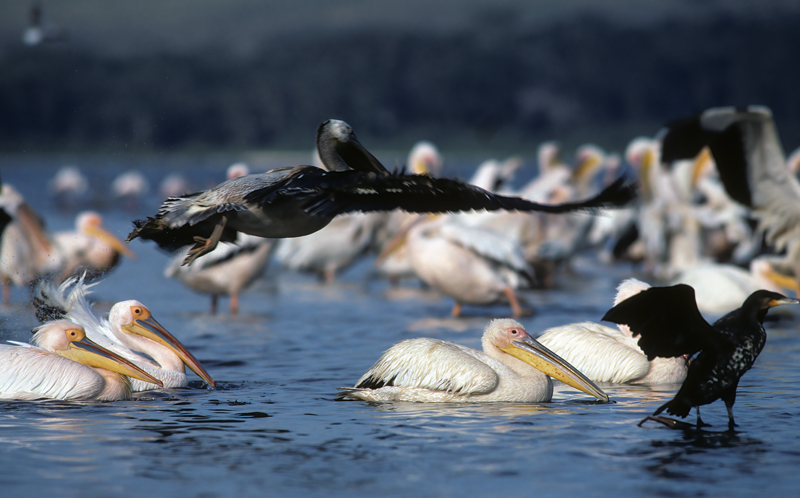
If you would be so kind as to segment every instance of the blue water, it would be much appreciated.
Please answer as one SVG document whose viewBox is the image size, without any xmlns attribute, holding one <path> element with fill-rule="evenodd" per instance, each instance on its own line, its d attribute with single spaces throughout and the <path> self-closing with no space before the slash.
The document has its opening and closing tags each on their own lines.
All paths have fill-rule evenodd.
<svg viewBox="0 0 800 498">
<path fill-rule="evenodd" d="M 369 259 L 344 273 L 334 285 L 322 285 L 312 277 L 269 269 L 266 278 L 242 297 L 242 316 L 208 315 L 208 300 L 161 275 L 168 258 L 148 243 L 131 244 L 139 259 L 127 260 L 94 289 L 99 309 L 106 310 L 116 301 L 135 298 L 146 304 L 161 323 L 184 342 L 217 381 L 217 389 L 208 391 L 194 375 L 190 387 L 138 394 L 131 402 L 85 403 L 48 401 L 0 403 L 0 480 L 3 496 L 446 496 L 754 496 L 796 496 L 800 485 L 800 333 L 797 318 L 768 323 L 768 342 L 756 365 L 741 381 L 734 410 L 739 427 L 735 433 L 726 432 L 727 415 L 721 401 L 703 408 L 703 418 L 713 426 L 701 433 L 671 430 L 652 422 L 637 428 L 637 422 L 671 397 L 677 386 L 649 387 L 602 385 L 614 403 L 599 405 L 583 394 L 558 384 L 551 404 L 439 405 L 395 403 L 381 405 L 334 401 L 337 387 L 350 386 L 390 345 L 409 337 L 436 337 L 476 347 L 487 319 L 509 313 L 506 307 L 466 308 L 466 319 L 449 318 L 450 300 L 406 282 L 399 290 L 371 276 Z M 537 314 L 520 320 L 532 334 L 551 326 L 585 320 L 597 321 L 608 308 L 619 279 L 635 275 L 635 267 L 599 265 L 588 253 L 575 261 L 571 272 L 560 274 L 558 290 L 529 292 L 524 295 Z M 54 230 L 70 229 L 75 211 L 57 208 L 40 187 L 65 160 L 50 158 L 0 158 L 2 179 L 18 187 Z M 220 159 L 192 165 L 176 160 L 166 166 L 154 160 L 72 160 L 92 173 L 96 192 L 123 168 L 140 167 L 156 183 L 171 168 L 180 168 L 211 183 L 231 161 Z M 12 306 L 0 310 L 0 339 L 26 340 L 36 322 L 22 289 L 14 289 Z M 159 201 L 155 183 L 144 203 L 131 213 L 97 193 L 90 202 L 101 208 L 107 225 L 120 236 L 126 235 L 132 218 L 154 213 Z"/>
</svg>

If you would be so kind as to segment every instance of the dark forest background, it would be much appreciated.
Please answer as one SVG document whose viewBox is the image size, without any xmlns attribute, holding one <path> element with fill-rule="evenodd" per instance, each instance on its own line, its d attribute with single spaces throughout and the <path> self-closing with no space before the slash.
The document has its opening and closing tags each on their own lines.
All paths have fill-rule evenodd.
<svg viewBox="0 0 800 498">
<path fill-rule="evenodd" d="M 351 122 L 365 143 L 389 146 L 423 138 L 451 147 L 532 147 L 543 139 L 590 140 L 619 149 L 636 134 L 654 134 L 664 122 L 711 106 L 760 104 L 772 107 L 787 149 L 800 144 L 800 12 L 781 11 L 774 15 L 748 16 L 720 13 L 691 22 L 668 18 L 641 24 L 621 23 L 590 13 L 564 17 L 533 29 L 505 29 L 515 24 L 513 10 L 487 11 L 478 29 L 436 30 L 364 25 L 354 29 L 332 31 L 300 30 L 253 47 L 244 54 L 210 42 L 197 50 L 150 49 L 119 54 L 88 48 L 73 39 L 28 48 L 9 36 L 0 54 L 0 149 L 6 152 L 107 149 L 123 148 L 143 151 L 311 147 L 317 124 L 332 116 Z"/>
</svg>

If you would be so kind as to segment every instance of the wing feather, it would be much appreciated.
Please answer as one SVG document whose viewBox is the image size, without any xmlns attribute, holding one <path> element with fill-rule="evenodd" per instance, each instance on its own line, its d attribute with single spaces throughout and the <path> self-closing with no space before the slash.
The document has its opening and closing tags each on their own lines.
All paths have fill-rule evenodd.
<svg viewBox="0 0 800 498">
<path fill-rule="evenodd" d="M 390 386 L 427 389 L 465 395 L 485 394 L 495 389 L 499 381 L 498 375 L 486 362 L 492 360 L 479 351 L 456 344 L 435 339 L 424 338 L 403 341 L 386 351 L 376 364 L 360 378 L 355 387 L 375 389 Z"/>
<path fill-rule="evenodd" d="M 650 368 L 650 364 L 637 346 L 635 341 L 617 329 L 590 322 L 583 322 L 546 329 L 537 340 L 553 351 L 593 381 L 602 382 L 625 383 L 645 376 Z"/>
<path fill-rule="evenodd" d="M 621 302 L 608 311 L 602 319 L 614 323 L 628 325 L 634 336 L 642 335 L 638 344 L 650 360 L 657 356 L 664 357 L 677 357 L 685 354 L 692 355 L 709 345 L 716 343 L 719 339 L 719 334 L 702 316 L 697 307 L 694 290 L 691 286 L 680 284 L 670 287 L 652 287 Z"/>
<path fill-rule="evenodd" d="M 104 386 L 104 381 L 100 374 L 86 366 L 50 352 L 37 348 L 0 345 L 0 399 L 30 399 L 47 398 L 67 400 L 78 399 L 91 399 L 101 392 Z"/>
</svg>

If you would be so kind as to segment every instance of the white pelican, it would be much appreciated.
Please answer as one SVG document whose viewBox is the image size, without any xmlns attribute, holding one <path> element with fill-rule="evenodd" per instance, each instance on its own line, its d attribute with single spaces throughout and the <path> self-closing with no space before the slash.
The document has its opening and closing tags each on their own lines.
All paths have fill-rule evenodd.
<svg viewBox="0 0 800 498">
<path fill-rule="evenodd" d="M 671 281 L 670 285 L 681 283 L 689 285 L 694 288 L 698 308 L 702 313 L 721 314 L 737 307 L 750 295 L 757 290 L 764 289 L 779 293 L 785 289 L 791 289 L 796 293 L 800 291 L 797 279 L 785 277 L 773 269 L 770 257 L 762 256 L 751 260 L 749 270 L 730 264 L 707 263 L 698 265 L 683 272 Z"/>
<path fill-rule="evenodd" d="M 110 310 L 108 319 L 101 319 L 93 311 L 86 298 L 88 286 L 80 279 L 72 278 L 57 287 L 51 284 L 44 284 L 40 289 L 40 297 L 44 303 L 65 312 L 64 317 L 84 327 L 88 336 L 95 342 L 129 360 L 153 376 L 161 380 L 165 388 L 187 386 L 188 380 L 184 370 L 186 365 L 202 379 L 211 386 L 215 387 L 215 382 L 191 353 L 171 334 L 153 318 L 148 308 L 136 300 L 130 300 L 116 303 Z M 133 391 L 154 389 L 154 384 L 133 380 Z"/>
<path fill-rule="evenodd" d="M 43 9 L 40 2 L 35 2 L 31 7 L 29 14 L 29 24 L 23 33 L 22 39 L 24 44 L 32 47 L 45 43 L 62 41 L 68 39 L 68 34 L 66 30 L 54 24 L 44 22 Z"/>
<path fill-rule="evenodd" d="M 480 164 L 469 181 L 469 183 L 473 185 L 491 192 L 499 192 L 503 186 L 509 185 L 512 181 L 517 169 L 522 166 L 522 159 L 518 157 L 511 157 L 502 162 L 492 159 L 487 160 Z"/>
<path fill-rule="evenodd" d="M 487 229 L 460 225 L 447 215 L 435 215 L 417 220 L 405 233 L 397 233 L 396 245 L 406 244 L 413 268 L 418 277 L 433 288 L 455 299 L 452 316 L 460 316 L 462 304 L 487 305 L 506 300 L 511 305 L 514 316 L 521 316 L 523 312 L 514 290 L 532 284 L 535 278 L 533 270 L 524 259 L 521 249 L 514 240 Z M 390 244 L 385 251 L 394 251 L 395 245 Z"/>
<path fill-rule="evenodd" d="M 409 153 L 406 163 L 412 174 L 435 177 L 439 176 L 443 167 L 443 160 L 437 148 L 433 143 L 424 140 L 416 143 Z M 415 276 L 406 245 L 401 245 L 395 250 L 383 254 L 374 261 L 377 273 L 390 279 L 393 284 L 402 278 Z M 417 219 L 422 215 L 418 213 L 410 213 L 403 211 L 397 210 L 386 214 L 383 225 L 379 227 L 375 235 L 375 243 L 382 254 L 386 246 L 394 237 L 397 233 L 405 230 Z"/>
<path fill-rule="evenodd" d="M 794 278 L 800 277 L 800 184 L 792 171 L 788 167 L 771 112 L 767 107 L 750 106 L 745 109 L 726 107 L 708 109 L 699 115 L 677 121 L 668 125 L 662 137 L 663 156 L 666 161 L 694 156 L 704 145 L 710 148 L 721 180 L 731 198 L 750 209 L 758 221 L 758 230 L 766 234 L 766 242 L 779 252 L 786 251 L 785 262 Z"/>
<path fill-rule="evenodd" d="M 440 175 L 443 165 L 443 160 L 437 147 L 432 143 L 423 139 L 413 145 L 407 159 L 407 166 L 413 174 L 424 174 L 436 177 Z"/>
<path fill-rule="evenodd" d="M 332 283 L 338 273 L 350 266 L 358 257 L 366 253 L 373 243 L 375 232 L 384 222 L 384 213 L 349 213 L 335 218 L 325 227 L 311 234 L 301 237 L 281 239 L 275 253 L 276 258 L 287 269 L 318 274 L 326 283 Z"/>
<path fill-rule="evenodd" d="M 159 185 L 159 194 L 163 197 L 170 197 L 184 195 L 192 192 L 193 191 L 187 179 L 181 173 L 171 173 L 162 179 Z"/>
<path fill-rule="evenodd" d="M 149 190 L 149 183 L 143 174 L 137 170 L 129 170 L 118 175 L 111 183 L 111 191 L 114 197 L 123 201 L 127 209 L 137 209 L 139 201 Z"/>
<path fill-rule="evenodd" d="M 557 213 L 625 204 L 635 195 L 621 179 L 597 196 L 586 201 L 554 206 L 533 203 L 520 198 L 499 196 L 455 180 L 431 178 L 426 176 L 389 173 L 378 160 L 361 145 L 349 125 L 339 120 L 328 120 L 318 128 L 317 146 L 322 162 L 329 171 L 312 166 L 277 168 L 267 172 L 229 180 L 210 190 L 192 195 L 166 199 L 155 218 L 134 221 L 135 228 L 128 237 L 128 241 L 138 237 L 154 240 L 163 248 L 173 251 L 185 245 L 195 243 L 187 259 L 186 264 L 212 250 L 220 240 L 232 241 L 237 231 L 270 238 L 296 237 L 312 233 L 326 226 L 336 215 L 358 211 L 388 211 L 399 208 L 410 212 L 442 212 L 474 209 L 540 211 Z"/>
<path fill-rule="evenodd" d="M 661 358 L 657 357 L 650 361 L 638 345 L 638 338 L 634 338 L 626 325 L 619 325 L 617 329 L 593 322 L 582 322 L 550 328 L 545 331 L 536 339 L 581 371 L 591 380 L 597 382 L 648 384 L 680 383 L 685 379 L 688 366 L 685 358 Z M 632 278 L 624 281 L 619 285 L 614 304 L 618 304 L 628 298 L 650 287 L 650 285 Z"/>
<path fill-rule="evenodd" d="M 128 361 L 88 339 L 82 327 L 65 320 L 45 323 L 37 328 L 33 337 L 34 346 L 19 343 L 15 345 L 0 345 L 0 399 L 28 400 L 46 398 L 65 400 L 97 400 L 101 401 L 130 400 L 132 395 L 130 377 L 159 385 L 159 381 Z"/>
<path fill-rule="evenodd" d="M 216 314 L 218 296 L 230 296 L 230 315 L 237 315 L 239 307 L 239 294 L 263 274 L 269 263 L 276 241 L 239 233 L 234 244 L 221 243 L 214 250 L 191 266 L 182 265 L 186 254 L 180 252 L 172 259 L 164 271 L 164 275 L 169 278 L 175 278 L 197 292 L 211 295 L 210 314 Z"/>
<path fill-rule="evenodd" d="M 263 274 L 268 265 L 275 246 L 275 241 L 239 232 L 234 244 L 223 243 L 219 245 L 198 263 L 190 266 L 181 265 L 190 246 L 180 251 L 165 268 L 164 275 L 169 278 L 175 278 L 194 290 L 211 296 L 210 314 L 216 314 L 218 295 L 230 296 L 230 315 L 237 315 L 239 306 L 239 294 Z M 249 167 L 243 163 L 236 163 L 229 166 L 226 171 L 226 177 L 230 179 L 248 175 Z"/>
<path fill-rule="evenodd" d="M 10 301 L 10 285 L 22 286 L 27 285 L 46 272 L 57 270 L 61 265 L 60 258 L 44 228 L 42 220 L 25 201 L 21 194 L 5 182 L 0 190 L 0 278 L 2 282 L 4 304 Z"/>
<path fill-rule="evenodd" d="M 122 254 L 135 260 L 135 255 L 126 245 L 103 226 L 102 217 L 94 211 L 86 211 L 76 215 L 76 231 L 62 232 L 56 232 L 52 237 L 56 249 L 60 254 L 62 263 L 61 272 L 62 276 L 66 277 L 73 274 L 81 268 L 85 271 L 89 280 L 103 275 L 117 265 Z"/>
<path fill-rule="evenodd" d="M 353 388 L 343 388 L 337 399 L 343 400 L 437 402 L 548 402 L 552 398 L 553 386 L 550 376 L 562 381 L 573 387 L 607 402 L 608 396 L 575 368 L 530 337 L 521 324 L 511 319 L 495 319 L 488 324 L 482 338 L 483 352 L 450 342 L 426 338 L 405 340 L 387 350 L 374 366 L 363 375 Z"/>
<path fill-rule="evenodd" d="M 56 197 L 57 201 L 61 204 L 71 204 L 75 202 L 85 194 L 89 188 L 89 183 L 86 177 L 77 166 L 69 165 L 60 168 L 54 177 L 49 181 L 49 189 Z"/>
</svg>

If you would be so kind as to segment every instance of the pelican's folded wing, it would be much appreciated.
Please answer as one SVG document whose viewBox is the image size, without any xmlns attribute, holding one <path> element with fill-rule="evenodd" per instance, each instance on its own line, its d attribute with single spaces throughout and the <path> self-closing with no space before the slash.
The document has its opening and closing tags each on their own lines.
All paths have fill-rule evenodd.
<svg viewBox="0 0 800 498">
<path fill-rule="evenodd" d="M 103 389 L 103 378 L 89 367 L 38 348 L 0 345 L 0 399 L 30 399 L 49 398 L 66 400 L 89 398 Z"/>
<path fill-rule="evenodd" d="M 355 387 L 360 388 L 376 389 L 389 386 L 427 389 L 465 395 L 483 394 L 493 391 L 499 381 L 498 376 L 492 368 L 478 358 L 479 352 L 456 344 L 435 339 L 422 338 L 402 341 L 385 352 L 375 365 L 360 378 Z"/>
</svg>

